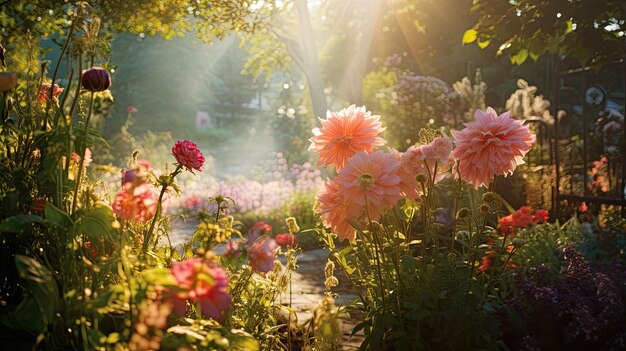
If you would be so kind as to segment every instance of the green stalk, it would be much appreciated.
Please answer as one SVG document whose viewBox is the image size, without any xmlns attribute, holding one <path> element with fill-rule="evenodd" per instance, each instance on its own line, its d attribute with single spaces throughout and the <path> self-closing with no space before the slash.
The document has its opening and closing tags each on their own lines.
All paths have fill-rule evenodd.
<svg viewBox="0 0 626 351">
<path fill-rule="evenodd" d="M 62 50 L 58 59 L 56 63 L 52 78 L 51 84 L 51 88 L 49 94 L 48 101 L 51 102 L 53 97 L 53 89 L 58 72 L 61 61 L 66 51 L 73 34 L 75 26 L 76 21 L 72 21 L 72 24 L 69 31 L 66 41 L 63 46 Z M 49 113 L 49 108 L 50 104 L 48 104 L 46 110 L 46 114 L 43 126 L 44 130 L 45 130 L 48 121 Z M 57 114 L 55 120 L 55 125 L 58 124 L 58 118 L 59 114 Z"/>
<path fill-rule="evenodd" d="M 88 125 L 93 111 L 93 106 L 95 98 L 95 92 L 91 92 L 90 99 L 88 114 L 84 123 L 83 136 L 83 141 L 85 148 L 81 157 L 79 164 L 78 172 L 73 200 L 71 214 L 75 214 L 74 213 L 76 209 L 81 180 L 83 173 L 85 156 L 87 148 L 86 146 L 87 142 Z"/>
<path fill-rule="evenodd" d="M 141 252 L 141 256 L 144 256 L 146 252 L 154 230 L 156 223 L 160 216 L 162 211 L 162 203 L 164 195 L 167 189 L 177 174 L 181 172 L 183 165 L 179 164 L 175 170 L 169 175 L 169 179 L 162 185 L 157 204 L 157 209 L 150 226 L 148 231 L 145 236 Z"/>
</svg>

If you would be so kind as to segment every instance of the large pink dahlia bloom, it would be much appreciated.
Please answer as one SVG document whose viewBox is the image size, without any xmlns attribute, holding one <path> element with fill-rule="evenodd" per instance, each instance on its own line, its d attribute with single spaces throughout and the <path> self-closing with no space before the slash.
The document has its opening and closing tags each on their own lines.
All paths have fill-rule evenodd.
<svg viewBox="0 0 626 351">
<path fill-rule="evenodd" d="M 465 129 L 451 132 L 456 141 L 456 148 L 453 152 L 453 157 L 459 160 L 457 176 L 473 185 L 476 189 L 481 186 L 487 186 L 498 175 L 506 176 L 513 173 L 517 166 L 524 163 L 523 158 L 533 145 L 536 138 L 522 122 L 509 118 L 509 111 L 499 115 L 490 106 L 486 112 L 477 109 L 475 116 L 476 120 L 465 124 Z"/>
<path fill-rule="evenodd" d="M 338 112 L 327 111 L 327 119 L 320 119 L 321 128 L 314 128 L 312 131 L 315 136 L 310 139 L 311 143 L 308 151 L 319 152 L 319 157 L 318 164 L 322 166 L 334 165 L 337 170 L 342 169 L 349 158 L 362 151 L 371 152 L 374 147 L 382 146 L 387 142 L 377 135 L 385 130 L 380 121 L 380 116 L 376 115 L 372 115 L 364 107 L 358 107 L 352 105 Z"/>
<path fill-rule="evenodd" d="M 397 172 L 401 164 L 394 155 L 378 151 L 371 154 L 361 152 L 349 159 L 346 165 L 334 180 L 339 186 L 338 192 L 343 198 L 351 217 L 356 218 L 367 215 L 373 220 L 378 220 L 386 210 L 395 206 L 400 197 L 400 183 L 401 179 Z"/>
</svg>

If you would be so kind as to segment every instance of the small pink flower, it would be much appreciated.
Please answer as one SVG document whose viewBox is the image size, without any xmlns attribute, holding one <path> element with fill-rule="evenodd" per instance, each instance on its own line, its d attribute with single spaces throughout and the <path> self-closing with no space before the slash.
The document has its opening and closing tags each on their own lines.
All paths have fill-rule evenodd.
<svg viewBox="0 0 626 351">
<path fill-rule="evenodd" d="M 322 126 L 321 128 L 314 128 L 312 131 L 315 136 L 310 139 L 311 144 L 308 150 L 314 152 L 319 152 L 319 157 L 318 164 L 324 166 L 333 165 L 338 170 L 342 169 L 349 158 L 362 151 L 371 152 L 374 147 L 385 145 L 386 141 L 377 135 L 385 130 L 379 120 L 381 116 L 373 115 L 363 107 L 358 107 L 352 105 L 338 112 L 327 111 L 327 119 L 319 119 Z"/>
<path fill-rule="evenodd" d="M 200 150 L 198 149 L 196 144 L 187 140 L 182 141 L 177 141 L 173 147 L 172 152 L 178 163 L 185 167 L 190 171 L 194 169 L 201 172 L 201 168 L 204 164 L 205 160 Z"/>
<path fill-rule="evenodd" d="M 134 106 L 131 105 L 127 107 L 127 111 L 130 113 L 134 113 L 138 112 L 138 108 Z"/>
<path fill-rule="evenodd" d="M 250 266 L 256 271 L 262 273 L 266 273 L 272 270 L 274 264 L 277 245 L 276 241 L 267 235 L 263 235 L 251 245 L 248 251 L 248 257 Z"/>
<path fill-rule="evenodd" d="M 255 241 L 260 237 L 263 235 L 268 234 L 272 231 L 272 226 L 263 221 L 258 221 L 252 226 L 247 230 L 247 243 L 251 243 Z"/>
<path fill-rule="evenodd" d="M 435 138 L 430 144 L 424 146 L 423 152 L 424 158 L 430 160 L 437 161 L 439 165 L 442 168 L 450 164 L 452 160 L 451 157 L 453 148 L 453 144 L 451 139 L 445 136 Z"/>
<path fill-rule="evenodd" d="M 127 189 L 121 189 L 116 196 L 112 207 L 113 211 L 117 217 L 126 220 L 145 222 L 152 218 L 156 212 L 158 201 L 158 195 L 155 189 L 150 184 L 143 184 L 138 186 Z"/>
<path fill-rule="evenodd" d="M 85 152 L 85 157 L 84 166 L 89 166 L 89 165 L 92 161 L 92 153 L 90 149 L 86 147 Z M 72 157 L 70 158 L 78 164 L 79 163 L 80 163 L 81 158 L 82 157 L 75 152 L 72 152 L 70 156 Z"/>
<path fill-rule="evenodd" d="M 490 106 L 486 112 L 477 109 L 475 116 L 476 121 L 465 123 L 465 129 L 451 132 L 456 141 L 456 148 L 453 152 L 453 157 L 459 160 L 458 177 L 473 185 L 476 189 L 481 186 L 487 186 L 498 175 L 506 176 L 513 173 L 517 166 L 524 163 L 523 158 L 535 142 L 536 137 L 522 121 L 514 120 L 509 117 L 509 112 L 498 115 Z"/>
<path fill-rule="evenodd" d="M 223 251 L 223 255 L 228 256 L 235 256 L 239 255 L 242 251 L 242 250 L 243 249 L 239 248 L 239 243 L 236 241 L 230 240 L 226 243 L 226 247 L 224 253 Z"/>
<path fill-rule="evenodd" d="M 225 271 L 215 263 L 208 263 L 199 258 L 194 258 L 181 262 L 174 262 L 172 267 L 171 272 L 178 285 L 183 290 L 169 298 L 174 306 L 174 312 L 180 316 L 184 316 L 186 311 L 186 300 L 200 303 L 202 314 L 206 315 L 215 319 L 220 322 L 224 322 L 222 312 L 226 309 L 230 307 L 231 299 L 230 293 L 226 290 L 228 282 L 228 278 Z"/>
<path fill-rule="evenodd" d="M 44 104 L 47 102 L 50 95 L 51 84 L 49 83 L 43 83 L 41 87 L 38 95 L 37 100 L 39 103 Z M 52 89 L 52 102 L 56 104 L 58 103 L 58 96 L 62 93 L 64 89 L 59 87 L 56 83 L 55 83 Z"/>
<path fill-rule="evenodd" d="M 293 235 L 289 233 L 281 233 L 283 234 L 278 234 L 274 237 L 278 245 L 286 247 L 287 246 L 294 246 L 297 242 L 297 238 Z"/>
</svg>

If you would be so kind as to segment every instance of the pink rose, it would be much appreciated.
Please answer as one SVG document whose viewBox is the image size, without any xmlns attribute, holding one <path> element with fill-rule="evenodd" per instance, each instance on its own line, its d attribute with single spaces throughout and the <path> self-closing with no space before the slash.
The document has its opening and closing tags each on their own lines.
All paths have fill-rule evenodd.
<svg viewBox="0 0 626 351">
<path fill-rule="evenodd" d="M 183 141 L 177 141 L 173 147 L 172 152 L 178 163 L 191 171 L 193 169 L 197 170 L 201 172 L 201 168 L 205 161 L 205 159 L 195 143 L 185 140 Z"/>
<path fill-rule="evenodd" d="M 248 251 L 248 257 L 250 266 L 256 271 L 262 273 L 266 273 L 272 270 L 275 258 L 275 251 L 277 247 L 277 244 L 275 240 L 266 235 L 264 235 L 252 244 Z"/>
</svg>

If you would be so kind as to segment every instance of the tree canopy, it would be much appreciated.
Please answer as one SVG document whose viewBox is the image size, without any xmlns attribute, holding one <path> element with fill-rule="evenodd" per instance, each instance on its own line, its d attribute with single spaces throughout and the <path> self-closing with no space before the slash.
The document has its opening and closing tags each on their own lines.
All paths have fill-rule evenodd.
<svg viewBox="0 0 626 351">
<path fill-rule="evenodd" d="M 513 64 L 521 64 L 529 58 L 536 60 L 542 55 L 549 53 L 559 53 L 562 57 L 576 59 L 580 64 L 598 67 L 625 57 L 625 30 L 626 2 L 622 0 L 602 0 L 598 1 L 584 0 L 474 0 L 470 11 L 479 17 L 474 26 L 466 31 L 463 37 L 463 43 L 476 43 L 481 49 L 491 45 L 498 47 L 498 54 L 508 53 Z"/>
</svg>

